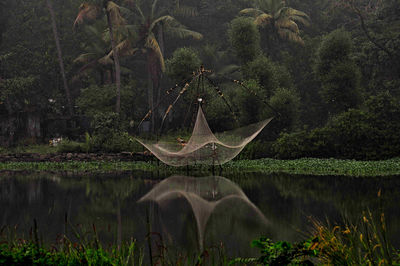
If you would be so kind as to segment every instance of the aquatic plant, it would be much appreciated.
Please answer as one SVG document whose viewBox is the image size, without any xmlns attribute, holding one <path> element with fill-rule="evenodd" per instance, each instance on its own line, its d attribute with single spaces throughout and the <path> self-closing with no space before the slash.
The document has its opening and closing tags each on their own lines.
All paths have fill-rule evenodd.
<svg viewBox="0 0 400 266">
<path fill-rule="evenodd" d="M 215 172 L 221 170 L 232 172 L 240 171 L 241 172 L 282 173 L 301 175 L 312 175 L 321 176 L 325 175 L 338 176 L 375 177 L 400 175 L 400 158 L 396 158 L 380 161 L 363 161 L 347 160 L 306 158 L 294 160 L 280 160 L 265 158 L 257 160 L 243 160 L 233 161 L 225 164 L 221 168 L 215 168 Z M 199 165 L 190 167 L 189 169 L 185 167 L 173 168 L 160 163 L 137 161 L 128 162 L 114 161 L 94 161 L 90 162 L 76 161 L 71 161 L 67 162 L 0 162 L 0 170 L 24 170 L 57 171 L 94 171 L 98 172 L 117 171 L 143 170 L 148 171 L 158 170 L 170 173 L 193 171 L 199 172 L 212 170 L 212 167 Z"/>
</svg>

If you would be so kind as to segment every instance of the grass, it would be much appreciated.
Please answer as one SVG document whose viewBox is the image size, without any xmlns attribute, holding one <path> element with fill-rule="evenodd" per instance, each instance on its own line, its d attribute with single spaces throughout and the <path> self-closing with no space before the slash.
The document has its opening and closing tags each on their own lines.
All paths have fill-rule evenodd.
<svg viewBox="0 0 400 266">
<path fill-rule="evenodd" d="M 316 176 L 330 175 L 365 177 L 394 176 L 400 174 L 400 158 L 378 161 L 361 161 L 349 160 L 327 159 L 315 159 L 309 158 L 293 160 L 278 160 L 265 158 L 256 160 L 238 160 L 230 162 L 222 166 L 224 171 L 235 172 L 235 171 L 246 172 L 279 173 L 283 173 L 301 175 L 318 175 Z M 6 162 L 0 163 L 0 170 L 60 171 L 69 171 L 82 172 L 91 171 L 98 172 L 121 171 L 139 170 L 152 171 L 158 170 L 166 173 L 186 172 L 188 168 L 184 167 L 177 168 L 166 166 L 165 164 L 154 162 L 145 162 L 137 161 L 133 162 L 103 161 L 88 162 L 74 161 L 68 162 Z M 196 166 L 189 167 L 190 171 L 202 172 L 211 170 L 211 166 Z M 219 167 L 215 167 L 215 171 L 219 172 Z"/>
<path fill-rule="evenodd" d="M 58 152 L 57 151 L 57 147 L 41 144 L 34 144 L 30 145 L 21 145 L 11 148 L 7 148 L 7 149 L 0 147 L 0 154 L 9 154 L 28 153 L 48 154 L 49 154 Z"/>
<path fill-rule="evenodd" d="M 227 265 L 229 260 L 227 257 L 223 246 L 209 247 L 202 252 L 194 250 L 190 251 L 179 250 L 173 246 L 165 246 L 163 241 L 151 236 L 156 233 L 148 234 L 147 241 L 151 242 L 153 252 L 149 252 L 145 250 L 146 243 L 138 243 L 133 237 L 128 241 L 122 241 L 118 244 L 102 244 L 95 225 L 93 224 L 89 230 L 81 226 L 74 227 L 68 222 L 68 231 L 72 232 L 72 238 L 64 234 L 60 235 L 52 245 L 44 244 L 39 236 L 39 232 L 34 219 L 34 225 L 29 234 L 29 238 L 21 237 L 17 227 L 12 227 L 4 226 L 0 228 L 0 265 L 204 265 Z"/>
</svg>

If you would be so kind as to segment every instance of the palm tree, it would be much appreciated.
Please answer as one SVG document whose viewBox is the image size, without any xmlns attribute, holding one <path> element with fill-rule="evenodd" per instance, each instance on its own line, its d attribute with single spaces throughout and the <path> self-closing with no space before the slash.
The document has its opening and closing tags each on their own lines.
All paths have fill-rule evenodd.
<svg viewBox="0 0 400 266">
<path fill-rule="evenodd" d="M 134 24 L 126 26 L 130 33 L 129 37 L 118 45 L 120 53 L 132 55 L 138 51 L 142 51 L 146 56 L 148 79 L 148 99 L 150 108 L 153 109 L 154 105 L 154 91 L 158 92 L 155 99 L 159 100 L 160 96 L 159 86 L 162 74 L 165 70 L 164 55 L 164 33 L 181 38 L 186 38 L 191 37 L 197 40 L 202 39 L 202 34 L 188 29 L 179 22 L 173 17 L 169 15 L 165 15 L 161 12 L 158 12 L 158 0 L 153 0 L 152 5 L 144 9 L 140 1 L 128 1 L 128 6 L 132 9 L 128 18 L 132 18 Z M 152 117 L 152 127 L 154 131 L 154 114 Z"/>
<path fill-rule="evenodd" d="M 257 26 L 264 27 L 270 26 L 273 31 L 278 34 L 281 39 L 285 39 L 303 45 L 304 43 L 300 35 L 299 27 L 298 22 L 306 26 L 310 25 L 310 20 L 307 14 L 303 12 L 286 6 L 286 2 L 283 0 L 256 0 L 253 8 L 247 8 L 240 11 L 240 14 L 249 15 L 254 17 L 254 22 Z"/>
<path fill-rule="evenodd" d="M 112 83 L 114 78 L 112 68 L 113 60 L 108 56 L 109 52 L 109 42 L 103 38 L 104 23 L 103 21 L 99 21 L 92 25 L 87 25 L 84 30 L 87 38 L 83 44 L 83 48 L 84 52 L 74 59 L 74 62 L 82 65 L 78 72 L 75 76 L 74 79 L 78 78 L 89 73 L 93 71 L 99 73 L 100 81 L 102 85 L 106 83 Z"/>
<path fill-rule="evenodd" d="M 70 92 L 67 81 L 65 72 L 64 63 L 62 56 L 62 52 L 60 44 L 60 40 L 58 34 L 54 10 L 51 4 L 50 0 L 46 0 L 47 7 L 49 11 L 51 17 L 53 33 L 56 45 L 59 64 L 62 78 L 67 100 L 67 106 L 70 117 L 74 116 L 73 115 L 73 111 L 71 97 Z"/>
<path fill-rule="evenodd" d="M 124 24 L 125 22 L 120 13 L 120 8 L 117 4 L 112 1 L 102 0 L 103 1 L 97 0 L 96 1 L 86 2 L 82 3 L 79 9 L 79 12 L 74 24 L 75 25 L 82 23 L 85 19 L 89 19 L 89 20 L 97 18 L 102 12 L 100 11 L 104 10 L 107 20 L 109 34 L 112 50 L 113 59 L 115 67 L 115 72 L 116 94 L 117 94 L 116 101 L 116 107 L 115 109 L 117 113 L 120 113 L 120 102 L 121 70 L 120 66 L 117 46 L 114 34 L 114 26 L 118 27 Z"/>
</svg>

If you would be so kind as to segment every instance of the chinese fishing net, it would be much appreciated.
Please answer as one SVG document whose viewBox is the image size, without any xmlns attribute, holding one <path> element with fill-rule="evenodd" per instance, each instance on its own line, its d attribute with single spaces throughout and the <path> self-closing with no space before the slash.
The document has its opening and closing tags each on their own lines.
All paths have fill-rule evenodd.
<svg viewBox="0 0 400 266">
<path fill-rule="evenodd" d="M 195 124 L 191 137 L 186 143 L 159 141 L 151 141 L 140 139 L 136 139 L 161 161 L 168 165 L 175 166 L 182 166 L 198 164 L 215 165 L 221 165 L 233 159 L 242 151 L 244 147 L 256 137 L 273 118 L 270 118 L 257 123 L 251 124 L 247 126 L 232 130 L 214 134 L 211 130 L 208 124 L 201 107 L 199 107 Z"/>
</svg>

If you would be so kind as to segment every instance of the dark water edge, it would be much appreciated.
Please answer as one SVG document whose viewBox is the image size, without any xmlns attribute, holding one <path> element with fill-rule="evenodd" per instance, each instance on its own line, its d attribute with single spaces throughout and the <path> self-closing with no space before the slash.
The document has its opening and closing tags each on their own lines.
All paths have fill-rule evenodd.
<svg viewBox="0 0 400 266">
<path fill-rule="evenodd" d="M 117 244 L 120 235 L 122 240 L 137 239 L 139 243 L 145 243 L 147 232 L 146 214 L 150 218 L 154 241 L 162 241 L 168 245 L 189 250 L 199 250 L 199 229 L 195 218 L 204 215 L 204 211 L 197 210 L 197 215 L 187 199 L 180 197 L 169 199 L 161 205 L 155 202 L 137 203 L 138 200 L 168 176 L 164 176 L 156 172 L 132 171 L 99 174 L 62 172 L 9 172 L 0 172 L 0 224 L 2 228 L 17 226 L 18 237 L 28 238 L 35 218 L 37 221 L 39 234 L 44 243 L 53 244 L 65 231 L 70 238 L 74 238 L 73 230 L 90 238 L 94 224 L 101 240 L 106 245 Z M 242 199 L 225 201 L 212 211 L 203 232 L 205 247 L 219 245 L 222 241 L 229 255 L 236 256 L 258 255 L 258 251 L 250 247 L 251 240 L 263 235 L 275 240 L 297 241 L 305 238 L 311 227 L 311 218 L 323 221 L 328 220 L 331 224 L 342 223 L 343 218 L 355 221 L 360 219 L 363 211 L 370 210 L 377 213 L 384 211 L 388 225 L 388 233 L 395 247 L 400 247 L 400 239 L 399 235 L 400 221 L 399 191 L 400 185 L 399 177 L 362 178 L 333 176 L 316 176 L 250 173 L 242 174 L 223 173 L 224 177 L 230 180 L 240 188 L 252 204 Z M 379 190 L 383 191 L 381 197 L 376 196 Z M 258 212 L 262 213 L 266 219 L 259 217 Z"/>
</svg>

